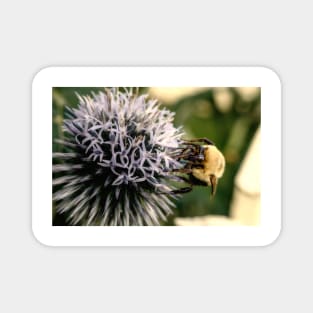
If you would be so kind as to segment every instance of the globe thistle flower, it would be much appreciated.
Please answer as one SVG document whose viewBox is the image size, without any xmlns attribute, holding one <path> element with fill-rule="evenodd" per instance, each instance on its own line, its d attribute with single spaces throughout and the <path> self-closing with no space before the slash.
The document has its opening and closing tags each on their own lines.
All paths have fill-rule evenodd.
<svg viewBox="0 0 313 313">
<path fill-rule="evenodd" d="M 104 225 L 117 226 L 140 225 L 159 225 L 161 220 L 166 221 L 167 216 L 172 213 L 173 197 L 170 193 L 173 189 L 172 181 L 178 179 L 171 172 L 181 166 L 174 156 L 178 149 L 182 134 L 181 129 L 173 126 L 174 113 L 160 107 L 157 100 L 148 99 L 148 95 L 140 95 L 134 94 L 132 89 L 121 92 L 116 87 L 98 93 L 94 93 L 88 96 L 77 95 L 79 104 L 77 109 L 67 108 L 63 128 L 65 139 L 59 141 L 64 147 L 64 152 L 52 154 L 55 160 L 53 167 L 53 196 L 57 212 L 64 215 L 70 225 Z"/>
</svg>

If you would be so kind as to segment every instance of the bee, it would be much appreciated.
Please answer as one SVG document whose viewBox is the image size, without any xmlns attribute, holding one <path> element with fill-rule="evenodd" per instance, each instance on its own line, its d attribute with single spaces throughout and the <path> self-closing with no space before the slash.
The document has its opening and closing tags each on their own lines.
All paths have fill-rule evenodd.
<svg viewBox="0 0 313 313">
<path fill-rule="evenodd" d="M 223 175 L 225 168 L 225 159 L 223 155 L 214 144 L 212 141 L 206 138 L 197 138 L 199 139 L 185 140 L 182 143 L 182 151 L 174 157 L 184 165 L 184 167 L 173 171 L 184 174 L 188 174 L 188 178 L 181 176 L 177 176 L 177 180 L 188 183 L 191 186 L 170 191 L 173 194 L 177 194 L 190 192 L 195 185 L 206 186 L 211 187 L 211 195 L 214 196 L 216 192 L 218 181 Z"/>
</svg>

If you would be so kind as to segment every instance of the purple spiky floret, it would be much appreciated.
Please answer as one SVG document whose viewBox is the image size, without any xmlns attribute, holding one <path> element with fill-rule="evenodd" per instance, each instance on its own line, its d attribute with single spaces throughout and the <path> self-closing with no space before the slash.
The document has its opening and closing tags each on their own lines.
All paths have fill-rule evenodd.
<svg viewBox="0 0 313 313">
<path fill-rule="evenodd" d="M 179 148 L 182 132 L 180 128 L 175 128 L 173 124 L 174 114 L 165 108 L 161 109 L 158 101 L 149 99 L 147 95 L 137 95 L 133 93 L 132 89 L 120 91 L 116 88 L 112 88 L 89 96 L 78 96 L 79 103 L 78 108 L 74 109 L 67 108 L 66 118 L 63 125 L 65 139 L 61 141 L 64 147 L 64 152 L 53 154 L 55 161 L 53 167 L 54 177 L 53 181 L 54 189 L 53 197 L 58 213 L 65 215 L 70 225 L 109 225 L 113 226 L 144 225 L 159 225 L 161 220 L 166 221 L 168 215 L 172 213 L 171 209 L 173 196 L 169 193 L 173 188 L 171 182 L 176 179 L 170 172 L 181 167 L 180 163 L 173 157 Z"/>
</svg>

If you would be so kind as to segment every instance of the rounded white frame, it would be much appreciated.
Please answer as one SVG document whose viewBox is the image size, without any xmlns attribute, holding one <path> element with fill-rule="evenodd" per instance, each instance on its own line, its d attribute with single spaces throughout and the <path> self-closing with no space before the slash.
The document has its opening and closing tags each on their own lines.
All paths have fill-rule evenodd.
<svg viewBox="0 0 313 313">
<path fill-rule="evenodd" d="M 281 86 L 280 79 L 274 71 L 264 67 L 48 67 L 37 73 L 33 81 L 32 91 L 32 227 L 35 238 L 43 244 L 53 246 L 262 246 L 270 244 L 279 236 L 281 228 Z M 261 220 L 259 226 L 214 226 L 206 227 L 202 226 L 164 227 L 90 227 L 52 226 L 52 90 L 53 86 L 74 87 L 119 86 L 192 87 L 203 87 L 256 86 L 261 87 L 261 124 Z"/>
</svg>

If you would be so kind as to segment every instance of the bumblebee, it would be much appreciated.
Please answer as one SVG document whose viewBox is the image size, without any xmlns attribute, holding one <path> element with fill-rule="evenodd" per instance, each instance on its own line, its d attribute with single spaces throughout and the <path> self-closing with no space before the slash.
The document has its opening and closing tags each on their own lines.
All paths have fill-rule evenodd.
<svg viewBox="0 0 313 313">
<path fill-rule="evenodd" d="M 211 195 L 214 196 L 216 192 L 218 181 L 218 179 L 222 177 L 225 169 L 225 159 L 222 153 L 217 148 L 212 141 L 206 138 L 197 138 L 199 139 L 185 140 L 182 143 L 182 151 L 174 157 L 184 165 L 184 167 L 174 171 L 183 174 L 188 174 L 188 178 L 181 176 L 177 176 L 177 180 L 188 183 L 191 186 L 171 191 L 172 194 L 177 194 L 190 192 L 195 185 L 206 186 L 211 186 Z"/>
</svg>

